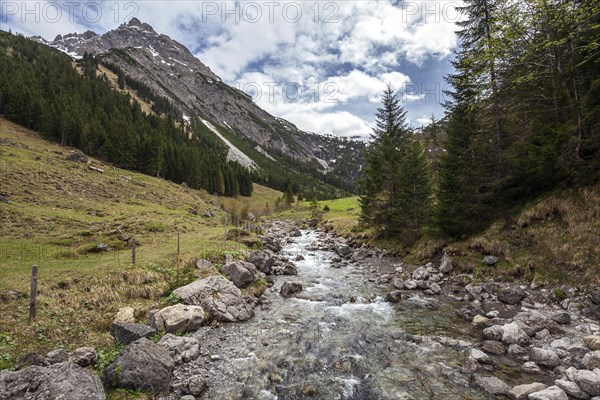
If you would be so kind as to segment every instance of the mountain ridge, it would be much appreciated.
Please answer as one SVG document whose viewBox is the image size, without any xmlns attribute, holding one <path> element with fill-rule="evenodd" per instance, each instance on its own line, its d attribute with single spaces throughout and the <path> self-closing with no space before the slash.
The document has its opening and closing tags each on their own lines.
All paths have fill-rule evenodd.
<svg viewBox="0 0 600 400">
<path fill-rule="evenodd" d="M 80 58 L 86 53 L 100 57 L 102 63 L 117 66 L 126 75 L 147 85 L 158 95 L 169 99 L 188 121 L 192 114 L 208 121 L 221 132 L 226 131 L 245 139 L 249 139 L 257 150 L 269 159 L 276 159 L 279 153 L 301 162 L 311 164 L 322 173 L 330 172 L 336 175 L 351 176 L 354 184 L 362 165 L 361 157 L 353 157 L 362 154 L 363 143 L 349 141 L 357 151 L 351 151 L 352 161 L 344 164 L 356 166 L 351 173 L 337 174 L 335 163 L 346 156 L 334 149 L 339 145 L 326 136 L 304 132 L 290 122 L 270 114 L 254 103 L 249 95 L 227 84 L 183 45 L 166 35 L 157 33 L 152 26 L 134 17 L 127 22 L 101 35 L 91 31 L 80 34 L 72 33 L 58 36 L 51 42 L 38 37 L 36 40 L 66 53 L 75 58 Z M 328 151 L 329 159 L 322 159 L 323 147 L 330 147 Z"/>
</svg>

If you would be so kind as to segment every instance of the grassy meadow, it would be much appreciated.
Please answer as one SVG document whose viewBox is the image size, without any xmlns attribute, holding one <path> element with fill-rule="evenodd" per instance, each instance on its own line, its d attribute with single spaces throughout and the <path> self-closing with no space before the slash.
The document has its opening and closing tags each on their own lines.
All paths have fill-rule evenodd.
<svg viewBox="0 0 600 400">
<path fill-rule="evenodd" d="M 107 346 L 112 343 L 108 328 L 118 308 L 126 305 L 133 306 L 140 321 L 144 321 L 148 310 L 165 302 L 170 289 L 191 279 L 189 265 L 198 257 L 222 258 L 225 253 L 236 254 L 248 248 L 233 235 L 224 243 L 224 224 L 228 219 L 228 213 L 236 215 L 249 212 L 258 217 L 268 212 L 267 205 L 273 205 L 282 194 L 256 184 L 252 198 L 221 198 L 160 179 L 115 168 L 98 160 L 92 160 L 91 165 L 104 169 L 103 174 L 90 170 L 84 164 L 66 160 L 69 149 L 41 139 L 37 134 L 4 119 L 0 119 L 0 192 L 9 203 L 0 202 L 0 368 L 12 365 L 16 358 L 30 351 L 44 352 L 59 347 L 70 349 L 82 345 Z M 31 268 L 34 263 L 39 266 L 38 316 L 32 324 L 27 323 Z M 131 244 L 134 239 L 137 243 L 136 264 L 132 264 Z M 108 244 L 108 251 L 100 251 L 98 244 Z M 242 239 L 252 245 L 254 234 Z M 177 239 L 179 233 L 180 252 L 177 256 Z M 205 217 L 204 212 L 210 212 L 215 216 Z"/>
</svg>

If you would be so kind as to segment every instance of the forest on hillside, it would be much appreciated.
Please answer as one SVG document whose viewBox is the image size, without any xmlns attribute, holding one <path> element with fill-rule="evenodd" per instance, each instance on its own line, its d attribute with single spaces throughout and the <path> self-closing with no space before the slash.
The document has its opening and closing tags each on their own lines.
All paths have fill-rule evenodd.
<svg viewBox="0 0 600 400">
<path fill-rule="evenodd" d="M 377 115 L 377 129 L 368 152 L 366 173 L 362 183 L 362 222 L 377 228 L 384 237 L 394 237 L 411 244 L 427 230 L 447 237 L 459 237 L 481 231 L 496 219 L 509 217 L 529 201 L 558 188 L 597 184 L 600 176 L 600 3 L 588 1 L 536 0 L 513 2 L 506 0 L 468 0 L 459 10 L 465 18 L 459 24 L 458 36 L 460 44 L 453 61 L 455 72 L 446 78 L 451 87 L 444 120 L 417 135 L 406 127 L 404 111 L 391 87 L 384 93 Z M 435 156 L 433 167 L 424 154 L 422 138 L 434 139 L 443 125 L 443 152 Z"/>
<path fill-rule="evenodd" d="M 226 148 L 219 140 L 207 133 L 200 121 L 193 119 L 188 133 L 184 130 L 171 113 L 156 115 L 143 112 L 139 103 L 132 100 L 130 95 L 112 89 L 105 75 L 97 74 L 97 58 L 87 55 L 78 62 L 81 72 L 77 72 L 70 57 L 55 50 L 22 37 L 0 32 L 0 52 L 7 55 L 0 58 L 0 112 L 11 120 L 31 129 L 38 131 L 47 138 L 80 149 L 90 155 L 99 157 L 120 167 L 160 177 L 195 188 L 203 188 L 209 192 L 227 196 L 250 196 L 252 192 L 252 183 L 250 171 L 236 163 L 226 161 Z M 161 99 L 162 110 L 168 110 L 166 99 Z"/>
</svg>

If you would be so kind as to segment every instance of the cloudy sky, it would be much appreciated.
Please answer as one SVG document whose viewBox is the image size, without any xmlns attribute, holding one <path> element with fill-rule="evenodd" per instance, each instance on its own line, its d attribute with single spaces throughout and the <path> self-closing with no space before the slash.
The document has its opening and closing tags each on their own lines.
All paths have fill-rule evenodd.
<svg viewBox="0 0 600 400">
<path fill-rule="evenodd" d="M 456 45 L 455 24 L 459 17 L 454 8 L 460 3 L 452 1 L 274 1 L 135 1 L 1 1 L 0 6 L 0 29 L 40 36 L 50 40 L 58 34 L 91 30 L 101 33 L 113 29 L 133 16 L 153 26 L 157 32 L 166 34 L 187 46 L 195 55 L 228 83 L 249 93 L 259 105 L 271 113 L 294 123 L 304 130 L 348 136 L 369 134 L 374 121 L 374 114 L 386 82 L 398 90 L 411 125 L 418 126 L 427 123 L 431 116 L 441 117 L 445 74 L 451 71 L 449 60 Z"/>
</svg>

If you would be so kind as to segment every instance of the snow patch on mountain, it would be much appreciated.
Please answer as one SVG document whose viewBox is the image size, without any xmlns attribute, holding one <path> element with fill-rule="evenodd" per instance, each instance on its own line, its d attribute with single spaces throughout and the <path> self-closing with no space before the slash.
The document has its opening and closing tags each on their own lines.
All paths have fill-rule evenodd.
<svg viewBox="0 0 600 400">
<path fill-rule="evenodd" d="M 206 120 L 202 119 L 202 123 L 209 129 L 219 137 L 229 148 L 227 156 L 227 160 L 231 161 L 235 161 L 247 168 L 256 170 L 258 167 L 256 163 L 249 157 L 230 142 L 218 131 L 216 127 Z"/>
</svg>

